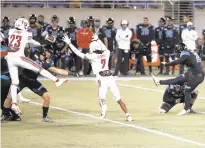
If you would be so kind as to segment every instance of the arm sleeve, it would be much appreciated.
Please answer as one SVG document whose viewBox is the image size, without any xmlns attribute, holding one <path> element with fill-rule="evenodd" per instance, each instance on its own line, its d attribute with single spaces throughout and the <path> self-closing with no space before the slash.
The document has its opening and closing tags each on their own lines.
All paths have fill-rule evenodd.
<svg viewBox="0 0 205 148">
<path fill-rule="evenodd" d="M 102 49 L 102 51 L 103 51 L 107 50 L 107 46 L 106 48 L 105 44 L 103 44 L 103 42 L 99 39 L 96 41 L 101 45 Z"/>
<path fill-rule="evenodd" d="M 79 51 L 76 47 L 71 44 L 69 44 L 69 45 L 71 49 L 75 54 L 83 59 L 85 58 L 85 54 Z"/>
<path fill-rule="evenodd" d="M 173 66 L 179 64 L 181 64 L 189 57 L 185 55 L 183 56 L 178 59 L 171 62 L 165 64 L 165 66 Z"/>
<path fill-rule="evenodd" d="M 118 29 L 115 37 L 116 41 L 120 41 L 121 40 L 120 37 L 119 31 Z"/>
<path fill-rule="evenodd" d="M 30 37 L 28 37 L 28 43 L 33 45 L 33 47 L 37 47 L 42 45 L 38 42 L 34 40 Z"/>
</svg>

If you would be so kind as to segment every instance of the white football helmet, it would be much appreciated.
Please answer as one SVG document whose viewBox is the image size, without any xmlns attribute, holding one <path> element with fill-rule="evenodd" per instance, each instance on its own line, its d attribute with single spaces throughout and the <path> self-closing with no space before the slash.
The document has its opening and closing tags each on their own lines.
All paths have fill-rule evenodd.
<svg viewBox="0 0 205 148">
<path fill-rule="evenodd" d="M 89 46 L 90 52 L 91 53 L 98 50 L 101 51 L 102 49 L 101 44 L 96 40 L 97 41 L 92 41 Z"/>
<path fill-rule="evenodd" d="M 16 20 L 15 23 L 15 28 L 19 28 L 18 29 L 27 31 L 29 27 L 29 23 L 27 19 L 23 18 L 20 18 Z"/>
</svg>

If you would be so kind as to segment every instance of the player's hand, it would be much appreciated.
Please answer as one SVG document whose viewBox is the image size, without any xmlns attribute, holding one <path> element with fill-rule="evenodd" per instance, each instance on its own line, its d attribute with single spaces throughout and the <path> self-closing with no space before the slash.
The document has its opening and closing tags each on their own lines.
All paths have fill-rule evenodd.
<svg viewBox="0 0 205 148">
<path fill-rule="evenodd" d="M 69 44 L 71 43 L 71 39 L 65 34 L 62 40 L 66 43 Z"/>
<path fill-rule="evenodd" d="M 167 63 L 165 62 L 161 62 L 161 64 L 165 65 Z"/>
</svg>

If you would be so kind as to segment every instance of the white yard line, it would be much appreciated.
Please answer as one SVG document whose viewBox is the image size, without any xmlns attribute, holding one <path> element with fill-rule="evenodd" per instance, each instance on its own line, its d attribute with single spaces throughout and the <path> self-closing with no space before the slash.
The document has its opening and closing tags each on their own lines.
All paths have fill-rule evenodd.
<svg viewBox="0 0 205 148">
<path fill-rule="evenodd" d="M 70 110 L 63 108 L 52 106 L 49 107 L 57 110 L 64 111 L 65 111 L 65 112 L 74 114 L 87 117 L 98 120 L 101 120 L 116 124 L 123 126 L 132 128 L 138 130 L 144 131 L 158 135 L 166 137 L 180 141 L 187 143 L 190 143 L 191 144 L 200 146 L 205 147 L 205 144 L 203 143 L 198 142 L 184 138 L 179 137 L 168 133 L 158 131 L 143 127 L 133 124 L 126 123 L 118 121 L 116 121 L 108 119 L 103 119 L 99 117 L 89 114 L 78 112 Z M 31 103 L 36 105 L 41 106 L 42 104 L 35 102 L 31 102 Z"/>
<path fill-rule="evenodd" d="M 116 83 L 120 86 L 129 87 L 130 88 L 141 89 L 146 91 L 150 91 L 163 93 L 164 91 L 163 90 L 148 88 L 139 86 L 126 84 L 120 83 Z M 205 97 L 198 96 L 198 98 L 205 100 Z"/>
</svg>

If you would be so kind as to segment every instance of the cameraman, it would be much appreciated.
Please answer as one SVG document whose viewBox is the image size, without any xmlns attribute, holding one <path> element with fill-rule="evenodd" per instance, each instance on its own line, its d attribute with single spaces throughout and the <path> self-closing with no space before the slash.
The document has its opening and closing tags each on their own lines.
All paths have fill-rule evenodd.
<svg viewBox="0 0 205 148">
<path fill-rule="evenodd" d="M 140 73 L 141 75 L 145 75 L 145 71 L 143 61 L 143 57 L 144 49 L 142 45 L 139 40 L 136 39 L 132 41 L 131 44 L 131 58 L 134 58 L 136 61 L 136 74 Z"/>
</svg>

